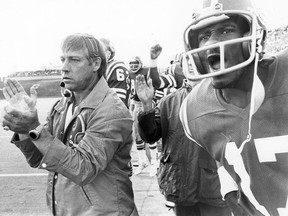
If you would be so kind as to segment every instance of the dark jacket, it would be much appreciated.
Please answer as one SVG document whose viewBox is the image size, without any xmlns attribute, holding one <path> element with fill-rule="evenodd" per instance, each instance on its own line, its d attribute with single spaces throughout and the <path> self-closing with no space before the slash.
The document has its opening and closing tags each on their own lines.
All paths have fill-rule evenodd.
<svg viewBox="0 0 288 216">
<path fill-rule="evenodd" d="M 160 162 L 160 166 L 157 175 L 159 185 L 161 193 L 165 196 L 166 200 L 171 201 L 177 204 L 182 205 L 190 206 L 200 202 L 216 206 L 226 206 L 226 204 L 222 199 L 220 192 L 220 185 L 215 161 L 205 150 L 186 137 L 179 117 L 179 112 L 181 104 L 184 99 L 191 90 L 192 87 L 185 81 L 183 86 L 163 99 L 155 109 L 148 113 L 140 112 L 138 117 L 140 134 L 143 140 L 147 142 L 154 142 L 162 138 L 162 152 Z"/>
</svg>

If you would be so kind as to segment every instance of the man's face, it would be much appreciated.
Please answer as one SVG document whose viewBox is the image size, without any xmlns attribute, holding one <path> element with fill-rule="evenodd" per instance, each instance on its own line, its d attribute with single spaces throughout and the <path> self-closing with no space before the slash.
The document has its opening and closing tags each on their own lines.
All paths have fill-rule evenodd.
<svg viewBox="0 0 288 216">
<path fill-rule="evenodd" d="M 65 88 L 75 92 L 80 92 L 86 90 L 95 79 L 96 75 L 94 70 L 93 72 L 93 64 L 90 63 L 87 58 L 87 50 L 85 49 L 80 49 L 82 50 L 74 51 L 72 50 L 64 51 L 61 57 L 62 65 L 62 70 L 63 72 L 62 79 L 65 84 Z"/>
<path fill-rule="evenodd" d="M 199 47 L 203 47 L 217 43 L 225 41 L 242 37 L 239 26 L 234 21 L 230 20 L 225 21 L 209 26 L 199 31 L 198 38 Z M 224 48 L 225 53 L 224 58 L 224 62 L 225 68 L 228 68 L 243 62 L 245 59 L 243 55 L 242 44 L 237 42 L 236 44 L 226 45 Z M 219 47 L 207 50 L 200 53 L 199 55 L 204 66 L 209 73 L 217 72 L 220 68 L 220 51 Z M 227 74 L 217 76 L 212 78 L 212 83 L 214 87 L 219 89 L 224 88 L 228 88 L 232 86 L 236 82 L 237 82 L 242 73 L 243 69 L 239 69 L 239 70 L 231 72 Z"/>
</svg>

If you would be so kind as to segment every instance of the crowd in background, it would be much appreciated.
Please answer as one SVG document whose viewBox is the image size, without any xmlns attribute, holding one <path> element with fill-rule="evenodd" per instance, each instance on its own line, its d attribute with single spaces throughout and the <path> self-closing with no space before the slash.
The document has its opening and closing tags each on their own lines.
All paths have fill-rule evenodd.
<svg viewBox="0 0 288 216">
<path fill-rule="evenodd" d="M 27 77 L 44 76 L 58 76 L 56 75 L 60 76 L 61 74 L 61 70 L 59 69 L 45 69 L 43 70 L 27 71 L 16 72 L 8 76 L 9 77 Z"/>
<path fill-rule="evenodd" d="M 288 26 L 286 26 L 278 28 L 268 31 L 267 38 L 266 52 L 269 53 L 276 53 L 283 50 L 288 47 Z"/>
</svg>

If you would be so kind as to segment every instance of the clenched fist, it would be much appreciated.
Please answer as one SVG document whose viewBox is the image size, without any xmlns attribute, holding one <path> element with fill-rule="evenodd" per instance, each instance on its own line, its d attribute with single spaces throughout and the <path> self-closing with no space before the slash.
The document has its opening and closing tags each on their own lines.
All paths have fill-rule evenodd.
<svg viewBox="0 0 288 216">
<path fill-rule="evenodd" d="M 155 45 L 150 48 L 150 58 L 153 60 L 157 58 L 159 58 L 157 57 L 161 54 L 162 50 L 162 47 L 158 44 Z"/>
</svg>

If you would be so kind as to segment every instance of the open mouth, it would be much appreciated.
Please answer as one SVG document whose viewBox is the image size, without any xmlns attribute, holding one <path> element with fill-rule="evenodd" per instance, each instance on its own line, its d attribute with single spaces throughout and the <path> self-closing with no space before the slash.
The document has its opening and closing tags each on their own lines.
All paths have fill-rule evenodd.
<svg viewBox="0 0 288 216">
<path fill-rule="evenodd" d="M 220 54 L 214 53 L 215 54 L 210 54 L 207 58 L 210 68 L 211 68 L 215 71 L 218 71 L 220 68 Z"/>
</svg>

